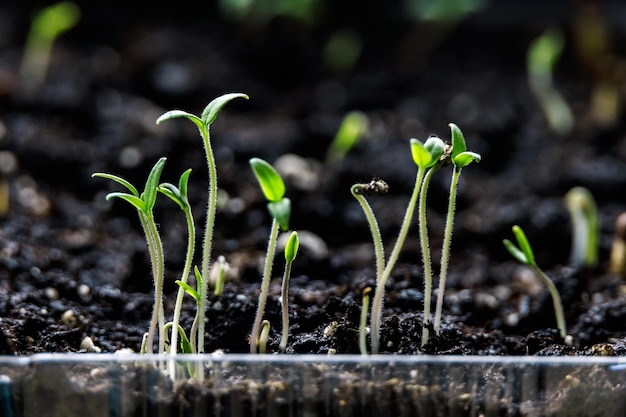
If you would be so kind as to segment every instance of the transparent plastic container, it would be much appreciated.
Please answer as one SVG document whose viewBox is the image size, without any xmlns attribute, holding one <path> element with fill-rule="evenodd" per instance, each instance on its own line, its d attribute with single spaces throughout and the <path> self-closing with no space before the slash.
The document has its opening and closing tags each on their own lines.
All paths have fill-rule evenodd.
<svg viewBox="0 0 626 417">
<path fill-rule="evenodd" d="M 269 355 L 177 356 L 175 362 L 164 356 L 89 354 L 39 354 L 28 357 L 0 357 L 0 415 L 10 417 L 83 417 L 168 416 L 272 417 L 361 416 L 366 417 L 409 416 L 626 416 L 626 357 L 479 357 L 445 356 Z M 175 369 L 176 377 L 173 381 L 165 371 Z"/>
</svg>

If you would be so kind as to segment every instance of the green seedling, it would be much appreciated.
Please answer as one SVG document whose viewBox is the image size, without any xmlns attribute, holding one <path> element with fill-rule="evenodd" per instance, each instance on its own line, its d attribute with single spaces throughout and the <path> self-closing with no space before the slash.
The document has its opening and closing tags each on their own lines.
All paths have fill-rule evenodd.
<svg viewBox="0 0 626 417">
<path fill-rule="evenodd" d="M 200 299 L 198 320 L 197 349 L 199 354 L 204 352 L 205 317 L 208 288 L 213 233 L 215 222 L 215 216 L 217 204 L 217 172 L 214 155 L 210 139 L 210 127 L 226 104 L 237 98 L 249 99 L 246 94 L 238 93 L 231 93 L 220 96 L 209 103 L 203 111 L 200 117 L 181 110 L 174 110 L 166 112 L 157 119 L 156 123 L 159 124 L 167 120 L 179 118 L 185 118 L 193 122 L 197 127 L 202 138 L 207 161 L 209 176 L 209 191 L 201 267 L 202 281 L 199 290 Z"/>
<path fill-rule="evenodd" d="M 153 167 L 149 175 L 143 192 L 139 194 L 138 190 L 128 181 L 118 176 L 105 173 L 94 173 L 91 177 L 98 177 L 112 180 L 122 185 L 127 189 L 129 193 L 119 192 L 109 193 L 106 197 L 107 201 L 117 197 L 127 202 L 137 209 L 146 240 L 151 261 L 155 295 L 152 315 L 149 328 L 145 342 L 145 353 L 153 353 L 153 342 L 158 322 L 159 346 L 159 353 L 163 353 L 165 349 L 165 326 L 163 302 L 164 259 L 162 242 L 153 217 L 153 210 L 156 200 L 160 176 L 167 158 L 160 158 Z"/>
<path fill-rule="evenodd" d="M 428 326 L 430 322 L 431 301 L 432 289 L 432 264 L 431 260 L 427 226 L 426 209 L 427 194 L 430 181 L 434 173 L 447 163 L 450 155 L 450 147 L 446 145 L 439 137 L 432 136 L 423 144 L 416 139 L 411 139 L 411 149 L 414 162 L 423 173 L 418 205 L 418 222 L 424 279 L 424 307 L 422 333 L 422 347 L 429 338 L 429 333 Z"/>
<path fill-rule="evenodd" d="M 367 131 L 369 122 L 366 114 L 359 111 L 352 111 L 347 114 L 342 121 L 338 130 L 326 153 L 326 164 L 337 165 L 341 163 L 347 154 L 361 139 Z"/>
<path fill-rule="evenodd" d="M 529 45 L 527 56 L 528 79 L 531 90 L 539 102 L 550 126 L 553 131 L 561 135 L 568 135 L 574 127 L 574 118 L 571 109 L 565 100 L 555 87 L 553 81 L 553 72 L 555 64 L 562 52 L 564 45 L 564 39 L 562 33 L 555 29 L 547 29 Z"/>
<path fill-rule="evenodd" d="M 185 215 L 188 231 L 188 239 L 185 262 L 181 278 L 178 282 L 179 286 L 174 311 L 172 325 L 173 327 L 171 339 L 170 356 L 176 356 L 178 345 L 178 333 L 175 329 L 180 328 L 180 318 L 185 290 L 185 286 L 191 270 L 195 245 L 195 227 L 191 207 L 189 203 L 187 190 L 189 177 L 192 169 L 188 169 L 180 176 L 178 187 L 169 183 L 163 183 L 159 185 L 158 191 L 167 196 L 179 206 Z M 190 352 L 196 352 L 195 339 L 195 335 L 192 333 L 193 344 L 190 344 Z M 174 362 L 170 360 L 170 375 L 174 375 Z M 198 309 L 196 315 L 196 320 L 198 317 Z"/>
<path fill-rule="evenodd" d="M 599 236 L 599 225 L 596 205 L 592 195 L 585 187 L 574 187 L 565 195 L 565 203 L 570 214 L 573 233 L 570 260 L 571 265 L 577 268 L 583 266 L 591 268 L 597 266 L 598 258 Z"/>
<path fill-rule="evenodd" d="M 359 326 L 359 348 L 362 355 L 367 355 L 367 319 L 370 301 L 370 295 L 372 291 L 372 287 L 366 287 L 362 292 L 362 307 Z"/>
<path fill-rule="evenodd" d="M 626 212 L 622 212 L 615 220 L 615 230 L 610 256 L 610 271 L 612 274 L 619 275 L 626 278 Z"/>
<path fill-rule="evenodd" d="M 412 156 L 418 167 L 414 188 L 405 213 L 398 237 L 387 262 L 384 262 L 384 250 L 380 233 L 376 219 L 369 205 L 363 195 L 374 195 L 386 193 L 388 187 L 380 180 L 374 180 L 368 184 L 356 184 L 351 190 L 353 195 L 360 203 L 364 211 L 369 224 L 374 243 L 376 258 L 376 287 L 372 304 L 371 319 L 371 341 L 372 353 L 378 353 L 380 346 L 380 331 L 385 288 L 386 283 L 391 274 L 406 239 L 425 174 L 428 168 L 437 164 L 444 152 L 443 141 L 432 138 L 425 145 L 416 139 L 410 141 Z"/>
<path fill-rule="evenodd" d="M 289 199 L 284 197 L 285 191 L 285 185 L 279 173 L 267 162 L 259 158 L 252 158 L 249 162 L 251 167 L 263 193 L 268 202 L 268 210 L 273 218 L 265 261 L 264 271 L 262 280 L 261 291 L 256 315 L 250 338 L 250 353 L 257 353 L 259 350 L 259 339 L 264 311 L 270 284 L 272 269 L 279 229 L 286 231 L 289 229 L 289 220 L 291 212 L 291 203 Z"/>
<path fill-rule="evenodd" d="M 71 29 L 77 24 L 80 19 L 80 10 L 75 3 L 68 1 L 63 1 L 46 7 L 36 14 L 32 22 L 27 37 L 19 75 L 22 82 L 30 88 L 35 88 L 42 84 L 46 76 L 50 60 L 52 48 L 55 41 L 59 36 Z"/>
<path fill-rule="evenodd" d="M 516 224 L 512 229 L 517 241 L 517 246 L 507 239 L 503 239 L 503 244 L 512 256 L 521 263 L 530 267 L 533 271 L 547 287 L 552 297 L 558 329 L 562 338 L 566 338 L 566 327 L 562 303 L 557 289 L 553 282 L 538 266 L 535 261 L 534 253 L 526 236 L 522 229 Z"/>
<path fill-rule="evenodd" d="M 286 244 L 284 252 L 285 256 L 285 267 L 282 284 L 281 291 L 282 317 L 282 332 L 281 341 L 279 347 L 280 351 L 284 353 L 286 350 L 288 338 L 289 326 L 288 301 L 288 288 L 292 264 L 297 254 L 299 246 L 299 241 L 297 232 L 293 231 L 290 236 Z"/>
<path fill-rule="evenodd" d="M 453 165 L 453 172 L 450 187 L 449 200 L 441 259 L 441 266 L 439 284 L 439 288 L 434 323 L 434 329 L 437 335 L 439 335 L 443 303 L 451 243 L 454 219 L 457 189 L 458 182 L 462 169 L 473 162 L 480 162 L 481 156 L 475 152 L 467 151 L 465 140 L 461 131 L 455 124 L 450 123 L 452 142 L 452 149 L 450 159 Z"/>
</svg>

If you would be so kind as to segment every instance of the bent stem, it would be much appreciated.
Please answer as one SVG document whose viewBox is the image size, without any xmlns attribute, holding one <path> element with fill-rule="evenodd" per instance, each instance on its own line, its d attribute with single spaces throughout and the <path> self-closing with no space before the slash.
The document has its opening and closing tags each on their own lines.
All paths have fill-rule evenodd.
<svg viewBox="0 0 626 417">
<path fill-rule="evenodd" d="M 356 184 L 351 187 L 351 193 L 359 203 L 361 206 L 368 222 L 373 240 L 375 253 L 376 269 L 376 277 L 377 281 L 381 278 L 384 268 L 384 249 L 380 229 L 375 216 L 367 200 L 363 195 L 363 184 Z"/>
<path fill-rule="evenodd" d="M 566 325 L 565 321 L 563 308 L 561 300 L 560 295 L 553 281 L 540 269 L 536 263 L 533 263 L 529 265 L 533 271 L 540 279 L 548 289 L 551 295 L 556 319 L 557 327 L 562 338 L 566 338 Z"/>
<path fill-rule="evenodd" d="M 440 326 L 443 303 L 447 273 L 454 220 L 457 186 L 461 171 L 461 168 L 454 166 L 450 189 L 448 210 L 444 235 L 444 239 L 442 248 L 440 277 L 439 284 L 439 290 L 437 296 L 437 300 L 434 324 L 434 330 L 438 336 L 440 333 Z"/>
<path fill-rule="evenodd" d="M 429 336 L 428 324 L 430 323 L 431 300 L 432 288 L 432 268 L 429 244 L 426 211 L 426 204 L 428 187 L 433 174 L 441 167 L 436 165 L 427 170 L 423 180 L 419 198 L 419 207 L 418 207 L 420 243 L 423 263 L 424 283 L 424 307 L 421 346 L 423 347 L 428 340 Z"/>
<path fill-rule="evenodd" d="M 377 280 L 371 314 L 371 342 L 372 354 L 378 354 L 380 346 L 380 331 L 385 285 L 398 258 L 399 254 L 407 235 L 419 193 L 420 187 L 424 177 L 425 170 L 418 166 L 415 184 L 409 203 L 407 207 L 397 240 L 382 274 Z"/>
<path fill-rule="evenodd" d="M 279 224 L 275 217 L 273 218 L 265 261 L 264 272 L 262 280 L 261 291 L 259 298 L 258 306 L 255 319 L 250 338 L 250 353 L 257 353 L 260 333 L 264 311 L 271 279 L 271 275 L 277 240 L 279 229 Z"/>
</svg>

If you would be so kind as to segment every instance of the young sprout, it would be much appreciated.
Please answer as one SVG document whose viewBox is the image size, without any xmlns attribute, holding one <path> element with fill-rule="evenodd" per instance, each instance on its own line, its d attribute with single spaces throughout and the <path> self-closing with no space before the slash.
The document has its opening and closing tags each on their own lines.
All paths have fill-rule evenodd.
<svg viewBox="0 0 626 417">
<path fill-rule="evenodd" d="M 366 133 L 368 126 L 368 119 L 366 115 L 359 111 L 352 111 L 345 116 L 332 142 L 327 150 L 326 157 L 326 163 L 330 164 L 337 165 L 344 159 L 346 155 L 360 140 Z"/>
<path fill-rule="evenodd" d="M 163 183 L 159 185 L 158 191 L 167 196 L 179 206 L 185 215 L 188 231 L 188 238 L 185 262 L 180 281 L 176 300 L 172 324 L 172 331 L 170 353 L 171 356 L 176 356 L 178 347 L 178 339 L 179 331 L 175 331 L 180 328 L 180 318 L 183 300 L 186 291 L 184 285 L 187 285 L 187 280 L 191 271 L 195 244 L 195 227 L 187 192 L 189 176 L 192 169 L 188 169 L 180 177 L 178 187 L 169 183 Z M 189 351 L 195 352 L 196 348 L 195 344 L 196 340 L 195 335 L 191 334 L 194 343 L 190 343 Z M 174 378 L 175 362 L 170 360 L 170 376 Z M 196 312 L 196 320 L 198 316 L 198 309 Z"/>
<path fill-rule="evenodd" d="M 299 244 L 298 233 L 293 230 L 286 244 L 284 251 L 286 261 L 282 284 L 281 293 L 282 315 L 282 335 L 279 347 L 281 352 L 286 352 L 289 328 L 288 299 L 288 287 L 291 271 L 292 264 L 298 252 Z"/>
<path fill-rule="evenodd" d="M 381 262 L 377 267 L 376 287 L 372 304 L 371 321 L 371 341 L 372 353 L 375 354 L 379 352 L 380 342 L 380 333 L 385 287 L 387 281 L 391 274 L 406 239 L 426 170 L 437 163 L 440 159 L 444 152 L 443 141 L 432 138 L 424 144 L 416 139 L 411 139 L 410 143 L 412 156 L 415 162 L 418 166 L 414 188 L 405 213 L 398 237 L 387 262 L 383 267 L 382 273 L 379 274 Z M 382 250 L 378 250 L 381 252 L 376 256 L 382 259 Z M 380 238 L 373 233 L 374 241 Z M 370 220 L 370 225 L 374 224 Z"/>
<path fill-rule="evenodd" d="M 548 29 L 532 42 L 528 49 L 527 57 L 528 77 L 530 88 L 539 102 L 552 130 L 561 135 L 568 135 L 573 128 L 574 118 L 571 109 L 563 97 L 555 88 L 553 82 L 553 69 L 563 49 L 564 41 L 562 33 L 555 29 Z"/>
<path fill-rule="evenodd" d="M 215 280 L 214 291 L 214 295 L 218 296 L 222 295 L 224 285 L 226 277 L 227 266 L 225 257 L 221 255 L 217 259 L 217 275 Z"/>
<path fill-rule="evenodd" d="M 613 242 L 610 255 L 610 271 L 612 274 L 621 275 L 622 277 L 626 277 L 626 212 L 622 212 L 617 218 L 615 222 L 615 230 Z"/>
<path fill-rule="evenodd" d="M 279 228 L 286 232 L 289 228 L 289 220 L 291 212 L 291 203 L 289 199 L 284 197 L 285 191 L 285 185 L 279 173 L 267 162 L 259 158 L 252 158 L 249 162 L 251 167 L 263 193 L 268 202 L 268 210 L 273 218 L 265 261 L 264 271 L 256 316 L 249 341 L 251 353 L 257 353 L 259 349 L 259 338 L 264 311 L 270 284 L 272 268 L 274 259 Z"/>
<path fill-rule="evenodd" d="M 107 194 L 106 199 L 119 198 L 129 203 L 137 209 L 146 240 L 151 261 L 155 295 L 152 315 L 149 328 L 145 342 L 145 353 L 153 353 L 153 342 L 158 322 L 159 333 L 159 353 L 163 353 L 165 349 L 165 325 L 163 303 L 164 258 L 162 242 L 153 217 L 153 208 L 155 204 L 160 176 L 167 158 L 160 158 L 153 167 L 148 177 L 144 190 L 140 195 L 137 189 L 128 181 L 118 176 L 105 173 L 94 173 L 91 177 L 99 177 L 112 180 L 124 186 L 129 192 L 115 192 Z"/>
<path fill-rule="evenodd" d="M 267 343 L 269 338 L 269 334 L 271 327 L 269 320 L 263 320 L 261 324 L 261 329 L 259 337 L 257 342 L 259 353 L 263 354 L 267 353 Z"/>
<path fill-rule="evenodd" d="M 367 355 L 367 317 L 369 308 L 370 300 L 370 295 L 372 291 L 372 288 L 368 286 L 362 292 L 362 307 L 359 326 L 359 348 L 362 355 Z"/>
<path fill-rule="evenodd" d="M 229 93 L 216 98 L 205 107 L 200 117 L 181 110 L 174 110 L 166 112 L 157 119 L 157 125 L 166 120 L 181 118 L 186 118 L 196 125 L 202 138 L 208 166 L 209 180 L 209 191 L 201 267 L 202 281 L 199 290 L 200 300 L 198 322 L 197 347 L 199 353 L 204 353 L 204 344 L 206 304 L 207 299 L 212 242 L 217 202 L 217 171 L 213 151 L 210 140 L 210 127 L 224 106 L 229 102 L 237 98 L 249 99 L 247 95 L 240 93 Z"/>
<path fill-rule="evenodd" d="M 22 61 L 19 74 L 21 80 L 31 89 L 38 87 L 44 81 L 48 68 L 53 44 L 58 37 L 75 26 L 78 22 L 80 18 L 80 10 L 75 3 L 68 1 L 63 1 L 48 6 L 38 12 L 33 20 L 27 37 Z"/>
<path fill-rule="evenodd" d="M 518 246 L 507 239 L 503 239 L 503 244 L 509 252 L 515 259 L 531 268 L 549 290 L 552 297 L 558 329 L 562 338 L 566 339 L 566 327 L 562 303 L 557 289 L 553 282 L 538 266 L 535 261 L 534 253 L 526 236 L 522 229 L 516 224 L 512 229 L 517 241 Z"/>
<path fill-rule="evenodd" d="M 467 151 L 465 140 L 461 131 L 455 124 L 450 123 L 452 142 L 452 152 L 450 158 L 453 165 L 453 172 L 450 187 L 448 208 L 441 259 L 441 267 L 439 283 L 439 288 L 434 323 L 434 329 L 437 335 L 440 333 L 440 325 L 447 274 L 447 270 L 449 262 L 449 257 L 454 220 L 457 186 L 462 169 L 473 162 L 480 162 L 481 156 L 475 152 Z"/>
<path fill-rule="evenodd" d="M 599 233 L 598 216 L 595 202 L 591 193 L 585 187 L 574 187 L 565 195 L 565 203 L 570 214 L 573 229 L 572 244 L 570 262 L 573 267 L 579 267 L 583 266 L 591 268 L 596 267 L 598 260 Z"/>
</svg>

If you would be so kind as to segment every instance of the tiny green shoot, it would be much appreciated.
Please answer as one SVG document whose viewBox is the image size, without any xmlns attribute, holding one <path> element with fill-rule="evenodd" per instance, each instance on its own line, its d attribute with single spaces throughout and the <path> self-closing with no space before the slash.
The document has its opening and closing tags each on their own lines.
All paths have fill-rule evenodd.
<svg viewBox="0 0 626 417">
<path fill-rule="evenodd" d="M 118 198 L 127 202 L 137 209 L 146 240 L 151 261 L 155 295 L 152 316 L 145 343 L 145 349 L 147 353 L 153 353 L 153 342 L 158 322 L 159 346 L 159 353 L 163 353 L 165 349 L 165 327 L 163 301 L 164 260 L 162 243 L 153 215 L 153 210 L 156 200 L 160 176 L 167 158 L 160 158 L 153 167 L 148 177 L 144 190 L 140 195 L 136 187 L 126 180 L 118 176 L 105 173 L 94 173 L 91 177 L 98 177 L 112 180 L 124 186 L 129 192 L 115 192 L 107 194 L 106 199 Z"/>
<path fill-rule="evenodd" d="M 221 254 L 217 259 L 217 275 L 215 280 L 214 291 L 214 295 L 221 296 L 222 294 L 226 277 L 227 265 L 225 257 Z"/>
<path fill-rule="evenodd" d="M 327 150 L 326 157 L 326 163 L 333 165 L 338 165 L 344 159 L 347 154 L 361 139 L 367 131 L 369 122 L 366 114 L 359 111 L 351 111 L 344 117 L 334 138 Z"/>
<path fill-rule="evenodd" d="M 434 329 L 437 335 L 439 334 L 445 288 L 450 251 L 454 219 L 457 189 L 458 182 L 462 169 L 473 162 L 480 162 L 481 156 L 475 152 L 467 151 L 466 143 L 463 134 L 456 124 L 450 123 L 452 142 L 452 150 L 450 158 L 453 165 L 453 172 L 450 186 L 449 199 L 441 258 L 441 266 L 439 284 L 439 288 L 434 323 Z"/>
<path fill-rule="evenodd" d="M 528 79 L 531 90 L 539 102 L 552 130 L 561 135 L 568 135 L 574 127 L 574 117 L 569 106 L 563 97 L 556 89 L 553 82 L 553 72 L 555 64 L 562 52 L 564 45 L 564 36 L 558 29 L 549 28 L 531 43 L 528 49 L 527 56 Z"/>
<path fill-rule="evenodd" d="M 268 294 L 279 229 L 286 231 L 289 227 L 289 220 L 291 212 L 291 203 L 289 199 L 284 197 L 285 191 L 285 186 L 280 174 L 269 163 L 262 159 L 258 158 L 251 158 L 249 163 L 264 195 L 268 202 L 267 208 L 273 218 L 269 237 L 261 288 L 256 316 L 249 341 L 251 353 L 257 353 L 259 350 L 258 342 L 267 298 Z"/>
<path fill-rule="evenodd" d="M 298 252 L 299 244 L 298 233 L 294 230 L 289 237 L 284 250 L 285 260 L 285 268 L 282 282 L 281 293 L 282 317 L 282 334 L 279 347 L 280 351 L 284 353 L 286 351 L 289 329 L 288 295 L 288 288 L 292 264 Z"/>
<path fill-rule="evenodd" d="M 533 271 L 547 287 L 552 297 L 558 329 L 562 338 L 566 338 L 566 327 L 562 303 L 557 289 L 552 280 L 540 269 L 536 263 L 534 253 L 526 236 L 521 227 L 515 225 L 512 229 L 517 241 L 517 246 L 508 239 L 503 239 L 503 244 L 512 256 L 521 263 L 530 267 Z"/>
<path fill-rule="evenodd" d="M 75 3 L 68 1 L 61 1 L 44 8 L 36 14 L 32 22 L 27 37 L 19 74 L 21 80 L 31 89 L 35 88 L 42 84 L 46 76 L 50 60 L 53 45 L 56 39 L 61 35 L 74 27 L 80 19 L 80 9 Z"/>
<path fill-rule="evenodd" d="M 231 93 L 217 97 L 206 106 L 200 117 L 182 110 L 174 110 L 166 112 L 157 119 L 156 124 L 160 124 L 164 121 L 179 118 L 185 118 L 196 124 L 203 142 L 207 161 L 209 176 L 209 193 L 207 205 L 207 210 L 201 267 L 202 281 L 199 289 L 200 299 L 198 323 L 197 346 L 198 353 L 204 353 L 205 316 L 208 288 L 212 242 L 217 204 L 217 172 L 214 155 L 210 139 L 210 126 L 216 119 L 223 107 L 231 101 L 238 98 L 248 99 L 248 95 L 241 93 Z"/>
<path fill-rule="evenodd" d="M 591 268 L 597 266 L 598 258 L 599 236 L 599 225 L 596 205 L 593 197 L 588 189 L 579 186 L 569 190 L 565 196 L 565 203 L 570 214 L 573 233 L 570 260 L 571 265 L 577 268 L 583 266 Z"/>
<path fill-rule="evenodd" d="M 263 354 L 267 353 L 267 344 L 269 339 L 269 335 L 271 328 L 271 323 L 267 320 L 263 320 L 261 324 L 261 330 L 257 342 L 259 353 Z"/>
</svg>

